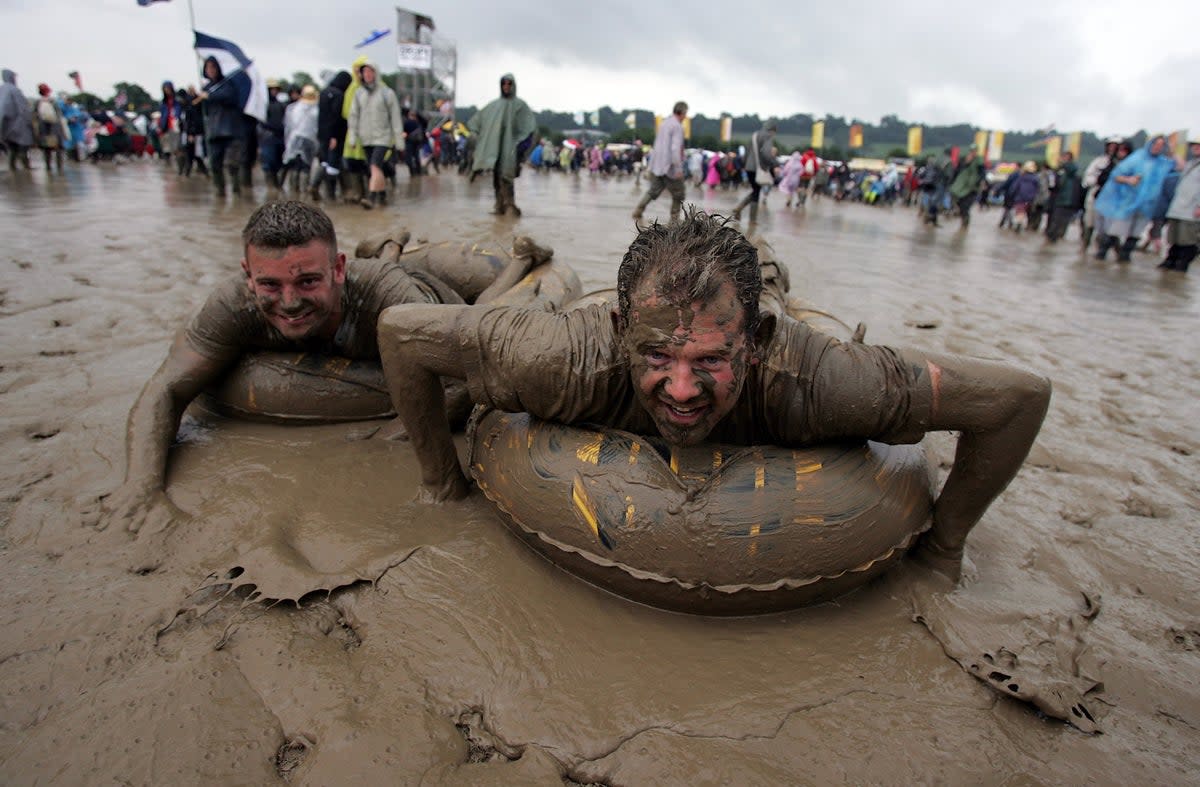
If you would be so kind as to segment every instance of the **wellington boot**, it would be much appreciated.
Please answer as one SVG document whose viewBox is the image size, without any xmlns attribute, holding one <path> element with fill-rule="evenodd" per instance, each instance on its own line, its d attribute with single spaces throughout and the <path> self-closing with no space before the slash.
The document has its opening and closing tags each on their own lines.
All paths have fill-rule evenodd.
<svg viewBox="0 0 1200 787">
<path fill-rule="evenodd" d="M 1103 235 L 1099 239 L 1097 245 L 1097 250 L 1094 256 L 1096 260 L 1105 260 L 1109 249 L 1114 248 L 1117 244 L 1118 240 L 1115 236 Z"/>
<path fill-rule="evenodd" d="M 749 223 L 753 225 L 757 223 L 758 217 L 759 205 L 756 203 L 751 203 L 749 206 Z"/>
<path fill-rule="evenodd" d="M 1126 238 L 1119 248 L 1117 256 L 1117 262 L 1126 263 L 1132 262 L 1131 255 L 1137 245 L 1137 238 Z"/>
<path fill-rule="evenodd" d="M 215 192 L 218 197 L 224 197 L 226 193 L 225 173 L 219 169 L 214 169 L 212 172 L 212 182 Z"/>
<path fill-rule="evenodd" d="M 348 204 L 357 204 L 362 198 L 361 183 L 357 175 L 344 172 L 341 175 L 343 201 Z"/>
</svg>

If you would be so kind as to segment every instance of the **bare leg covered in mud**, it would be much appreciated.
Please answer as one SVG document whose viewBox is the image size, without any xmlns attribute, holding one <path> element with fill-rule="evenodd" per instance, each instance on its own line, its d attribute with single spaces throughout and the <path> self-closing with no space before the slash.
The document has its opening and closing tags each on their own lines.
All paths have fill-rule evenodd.
<svg viewBox="0 0 1200 787">
<path fill-rule="evenodd" d="M 360 257 L 373 256 L 396 262 L 429 278 L 442 296 L 443 303 L 450 305 L 468 300 L 478 305 L 487 304 L 510 290 L 534 268 L 551 261 L 554 250 L 540 245 L 528 236 L 518 236 L 513 242 L 511 252 L 503 258 L 486 250 L 461 244 L 442 244 L 428 245 L 406 254 L 404 247 L 412 235 L 406 230 L 397 229 L 365 240 L 358 245 L 356 252 Z M 443 387 L 444 405 L 450 425 L 456 429 L 462 427 L 474 406 L 465 387 L 459 382 L 446 380 Z M 401 419 L 397 418 L 379 430 L 374 437 L 387 440 L 407 440 L 408 434 Z M 447 290 L 461 300 L 453 300 L 447 296 Z M 490 279 L 482 291 L 477 289 Z"/>
</svg>

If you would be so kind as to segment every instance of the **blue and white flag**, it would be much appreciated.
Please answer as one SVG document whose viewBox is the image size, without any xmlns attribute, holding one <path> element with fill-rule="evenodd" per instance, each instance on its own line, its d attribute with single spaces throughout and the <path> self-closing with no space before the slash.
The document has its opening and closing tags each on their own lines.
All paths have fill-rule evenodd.
<svg viewBox="0 0 1200 787">
<path fill-rule="evenodd" d="M 137 0 L 139 6 L 146 7 L 150 5 L 155 2 L 163 2 L 167 0 Z"/>
<path fill-rule="evenodd" d="M 391 32 L 390 29 L 379 30 L 374 30 L 360 42 L 356 44 L 354 48 L 361 48 L 371 44 L 387 36 Z"/>
<path fill-rule="evenodd" d="M 194 48 L 202 60 L 213 56 L 221 68 L 223 75 L 223 81 L 231 83 L 237 91 L 244 113 L 253 117 L 262 122 L 266 122 L 266 111 L 269 101 L 266 83 L 253 60 L 249 59 L 237 45 L 232 42 L 195 31 L 195 39 Z"/>
</svg>

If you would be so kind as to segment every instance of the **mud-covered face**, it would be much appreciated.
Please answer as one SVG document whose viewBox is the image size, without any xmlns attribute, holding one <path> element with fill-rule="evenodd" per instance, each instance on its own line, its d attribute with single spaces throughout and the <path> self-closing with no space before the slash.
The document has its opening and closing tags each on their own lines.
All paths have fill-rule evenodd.
<svg viewBox="0 0 1200 787">
<path fill-rule="evenodd" d="M 694 445 L 706 439 L 714 428 L 732 409 L 740 396 L 752 359 L 752 348 L 744 329 L 744 313 L 731 283 L 726 283 L 712 299 L 685 305 L 671 304 L 644 284 L 632 293 L 629 323 L 622 332 L 622 341 L 639 401 L 653 419 L 661 436 L 675 445 Z"/>
<path fill-rule="evenodd" d="M 242 265 L 247 277 L 247 284 L 260 311 L 272 326 L 287 339 L 296 340 L 319 337 L 330 338 L 335 334 L 341 319 L 341 298 L 345 277 L 345 254 L 334 254 L 326 242 L 314 240 L 302 246 L 293 246 L 283 250 L 248 247 Z"/>
</svg>

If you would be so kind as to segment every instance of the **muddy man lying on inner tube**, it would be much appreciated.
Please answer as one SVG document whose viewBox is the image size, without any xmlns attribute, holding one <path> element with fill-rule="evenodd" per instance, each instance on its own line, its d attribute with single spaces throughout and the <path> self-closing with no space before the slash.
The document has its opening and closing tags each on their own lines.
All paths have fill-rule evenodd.
<svg viewBox="0 0 1200 787">
<path fill-rule="evenodd" d="M 523 279 L 531 267 L 547 261 L 552 253 L 525 237 L 514 240 L 512 254 L 456 244 L 428 246 L 402 255 L 409 233 L 394 231 L 360 242 L 356 259 L 349 262 L 339 250 L 333 223 L 321 210 L 296 200 L 266 203 L 252 214 L 243 231 L 241 272 L 220 283 L 172 345 L 164 362 L 143 388 L 130 413 L 127 429 L 127 465 L 125 483 L 107 499 L 106 509 L 136 532 L 149 520 L 156 531 L 181 515 L 163 492 L 167 455 L 184 410 L 198 395 L 218 382 L 247 353 L 264 351 L 310 353 L 344 362 L 378 361 L 377 320 L 384 308 L 403 303 L 441 304 L 486 303 Z M 462 420 L 470 406 L 463 396 L 453 409 Z"/>
<path fill-rule="evenodd" d="M 840 341 L 784 314 L 780 277 L 774 276 L 765 291 L 760 263 L 772 273 L 781 270 L 723 218 L 688 210 L 678 223 L 642 228 L 625 254 L 618 271 L 618 308 L 597 304 L 556 314 L 484 305 L 439 306 L 411 303 L 386 309 L 379 322 L 379 347 L 392 397 L 422 466 L 420 499 L 432 503 L 464 497 L 469 489 L 445 414 L 442 377 L 463 380 L 474 403 L 563 424 L 593 425 L 656 438 L 670 447 L 691 448 L 707 443 L 801 447 L 839 441 L 870 440 L 892 444 L 916 443 L 929 431 L 959 431 L 955 462 L 934 504 L 933 523 L 918 545 L 925 562 L 957 579 L 967 534 L 1017 472 L 1039 430 L 1051 396 L 1049 380 L 1005 363 Z"/>
</svg>

